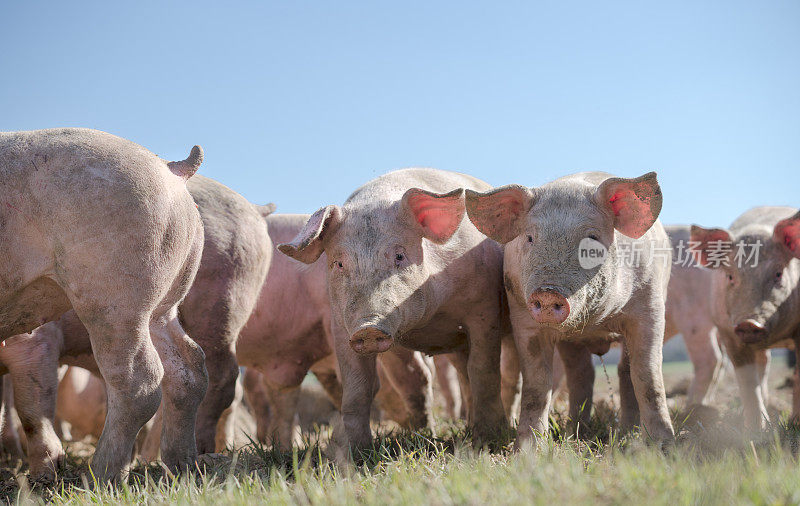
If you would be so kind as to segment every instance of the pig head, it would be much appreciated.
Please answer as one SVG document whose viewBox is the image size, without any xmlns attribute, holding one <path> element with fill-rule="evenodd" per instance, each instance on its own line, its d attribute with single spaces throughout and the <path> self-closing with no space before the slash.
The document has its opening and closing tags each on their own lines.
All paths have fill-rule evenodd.
<svg viewBox="0 0 800 506">
<path fill-rule="evenodd" d="M 328 262 L 328 283 L 333 312 L 338 314 L 350 338 L 350 345 L 357 353 L 368 354 L 388 351 L 396 337 L 415 327 L 429 315 L 430 301 L 436 297 L 428 280 L 443 268 L 442 262 L 428 251 L 431 245 L 442 245 L 456 232 L 464 213 L 463 189 L 458 189 L 442 195 L 417 188 L 407 190 L 400 201 L 389 204 L 385 209 L 328 205 L 314 213 L 293 241 L 279 246 L 280 251 L 303 262 L 313 263 L 325 250 Z"/>
<path fill-rule="evenodd" d="M 703 265 L 716 270 L 713 286 L 715 317 L 719 326 L 732 329 L 743 343 L 766 346 L 788 337 L 800 324 L 800 295 L 797 288 L 800 278 L 800 213 L 790 208 L 755 208 L 744 215 L 729 230 L 718 228 L 708 229 L 693 225 L 691 235 Z M 753 249 L 758 248 L 757 256 Z"/>
<path fill-rule="evenodd" d="M 572 331 L 582 328 L 607 307 L 611 284 L 615 283 L 616 231 L 630 238 L 641 238 L 656 221 L 662 205 L 661 193 L 654 172 L 635 179 L 607 178 L 597 186 L 573 178 L 548 190 L 510 185 L 483 194 L 467 191 L 467 211 L 472 222 L 488 236 L 503 244 L 513 242 L 516 262 L 512 276 L 507 270 L 506 283 L 513 286 L 512 294 L 521 300 L 537 323 L 542 326 Z M 594 247 L 612 260 L 587 269 L 581 265 L 581 255 Z"/>
</svg>

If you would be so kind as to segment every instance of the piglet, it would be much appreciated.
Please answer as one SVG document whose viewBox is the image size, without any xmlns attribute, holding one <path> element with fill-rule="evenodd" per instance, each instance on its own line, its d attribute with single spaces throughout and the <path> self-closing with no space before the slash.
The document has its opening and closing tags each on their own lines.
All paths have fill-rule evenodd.
<svg viewBox="0 0 800 506">
<path fill-rule="evenodd" d="M 623 356 L 619 366 L 623 428 L 637 425 L 640 410 L 645 431 L 658 442 L 666 442 L 674 438 L 666 402 L 661 365 L 665 318 L 665 301 L 670 272 L 671 247 L 667 235 L 657 219 L 663 202 L 655 172 L 633 179 L 613 177 L 607 173 L 592 172 L 567 176 L 537 188 L 511 185 L 484 192 L 466 191 L 466 206 L 470 221 L 489 237 L 505 245 L 504 272 L 513 328 L 523 377 L 522 402 L 517 447 L 530 441 L 534 433 L 546 436 L 553 383 L 553 358 L 556 347 L 564 362 L 570 399 L 570 416 L 582 422 L 588 421 L 594 376 L 590 353 L 606 351 L 611 341 L 622 340 Z"/>
</svg>

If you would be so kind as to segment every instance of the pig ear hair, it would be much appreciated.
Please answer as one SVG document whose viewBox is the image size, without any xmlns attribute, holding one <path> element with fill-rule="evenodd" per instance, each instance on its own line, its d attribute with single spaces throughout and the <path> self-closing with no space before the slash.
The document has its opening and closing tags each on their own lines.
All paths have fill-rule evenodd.
<svg viewBox="0 0 800 506">
<path fill-rule="evenodd" d="M 719 228 L 707 229 L 697 225 L 692 225 L 690 239 L 691 243 L 697 244 L 697 247 L 690 249 L 690 253 L 695 251 L 700 257 L 696 259 L 701 266 L 714 268 L 720 266 L 721 262 L 709 262 L 709 253 L 715 250 L 720 251 L 725 251 L 714 246 L 715 244 L 720 245 L 727 242 L 729 246 L 733 242 L 730 234 L 727 230 Z"/>
<path fill-rule="evenodd" d="M 404 209 L 411 213 L 414 220 L 422 229 L 422 236 L 438 244 L 442 244 L 448 241 L 457 230 L 464 216 L 464 190 L 460 188 L 444 194 L 439 194 L 418 188 L 411 188 L 404 193 L 402 200 Z"/>
<path fill-rule="evenodd" d="M 614 215 L 614 228 L 624 235 L 636 239 L 644 235 L 657 220 L 662 206 L 662 195 L 656 172 L 651 172 L 637 178 L 609 178 L 600 185 L 596 193 L 601 205 L 610 207 Z"/>
<path fill-rule="evenodd" d="M 800 210 L 792 217 L 782 220 L 775 225 L 773 238 L 779 243 L 784 245 L 791 253 L 796 258 L 800 258 Z"/>
<path fill-rule="evenodd" d="M 332 234 L 339 225 L 341 220 L 341 211 L 339 207 L 334 205 L 329 205 L 315 212 L 291 242 L 278 245 L 278 249 L 288 256 L 305 263 L 310 264 L 316 261 L 324 250 L 323 240 Z"/>
<path fill-rule="evenodd" d="M 523 227 L 523 218 L 527 213 L 532 203 L 533 193 L 530 189 L 519 185 L 507 185 L 482 193 L 471 190 L 466 190 L 466 205 L 468 217 L 479 231 L 491 239 L 503 244 L 509 242 L 522 233 Z"/>
</svg>

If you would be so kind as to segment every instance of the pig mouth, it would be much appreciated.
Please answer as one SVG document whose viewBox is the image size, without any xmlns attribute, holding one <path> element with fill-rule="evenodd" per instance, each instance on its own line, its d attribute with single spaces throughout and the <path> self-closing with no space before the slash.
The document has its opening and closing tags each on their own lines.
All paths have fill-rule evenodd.
<svg viewBox="0 0 800 506">
<path fill-rule="evenodd" d="M 766 344 L 769 333 L 765 325 L 754 319 L 750 318 L 740 322 L 735 326 L 734 331 L 738 338 L 745 344 L 751 345 Z"/>
<path fill-rule="evenodd" d="M 392 336 L 377 326 L 373 325 L 364 325 L 353 333 L 350 338 L 350 347 L 357 353 L 361 355 L 368 355 L 385 352 L 389 350 L 395 341 Z"/>
</svg>

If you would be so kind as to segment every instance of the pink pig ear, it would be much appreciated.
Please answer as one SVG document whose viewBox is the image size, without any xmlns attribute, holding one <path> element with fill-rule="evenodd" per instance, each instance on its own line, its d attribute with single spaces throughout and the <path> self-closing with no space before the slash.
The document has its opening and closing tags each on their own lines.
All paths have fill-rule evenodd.
<svg viewBox="0 0 800 506">
<path fill-rule="evenodd" d="M 464 215 L 464 208 L 463 189 L 458 189 L 442 195 L 417 188 L 410 188 L 404 195 L 402 199 L 404 208 L 411 213 L 415 222 L 423 229 L 422 235 L 432 241 L 439 244 L 446 243 L 459 227 Z"/>
<path fill-rule="evenodd" d="M 709 262 L 709 255 L 714 252 L 720 253 L 726 251 L 725 246 L 726 244 L 728 252 L 730 250 L 733 240 L 730 234 L 727 230 L 718 228 L 708 229 L 695 225 L 691 225 L 690 252 L 696 251 L 699 255 L 698 261 L 700 265 L 712 268 L 719 267 L 722 262 Z"/>
<path fill-rule="evenodd" d="M 291 242 L 278 245 L 278 249 L 283 253 L 295 259 L 308 264 L 315 262 L 324 251 L 324 239 L 334 233 L 341 221 L 341 211 L 339 207 L 334 205 L 329 205 L 315 212 Z"/>
<path fill-rule="evenodd" d="M 791 217 L 778 222 L 775 227 L 773 236 L 775 240 L 786 247 L 792 254 L 796 258 L 800 258 L 800 211 Z"/>
<path fill-rule="evenodd" d="M 533 193 L 527 188 L 517 185 L 507 185 L 482 193 L 466 190 L 466 207 L 469 218 L 478 230 L 491 239 L 503 244 L 509 242 L 522 233 L 524 226 L 524 217 L 529 210 L 532 203 Z"/>
<path fill-rule="evenodd" d="M 596 195 L 601 205 L 610 207 L 614 215 L 614 228 L 626 236 L 637 239 L 644 235 L 658 218 L 662 205 L 662 196 L 656 172 L 651 172 L 637 178 L 611 178 L 604 181 L 597 190 Z"/>
</svg>

